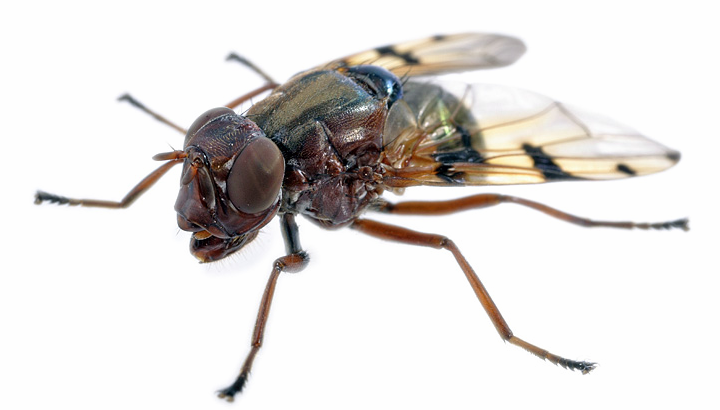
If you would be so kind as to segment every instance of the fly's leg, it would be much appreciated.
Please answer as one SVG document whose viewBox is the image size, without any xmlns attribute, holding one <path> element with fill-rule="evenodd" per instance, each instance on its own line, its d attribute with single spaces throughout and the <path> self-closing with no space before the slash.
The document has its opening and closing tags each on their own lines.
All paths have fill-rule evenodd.
<svg viewBox="0 0 720 410">
<path fill-rule="evenodd" d="M 171 168 L 175 165 L 182 163 L 186 155 L 182 150 L 175 151 L 156 155 L 152 158 L 159 161 L 168 161 L 143 179 L 134 187 L 119 201 L 111 201 L 103 200 L 70 198 L 37 190 L 35 197 L 35 204 L 40 204 L 44 202 L 56 203 L 62 205 L 94 207 L 112 208 L 116 209 L 129 207 L 134 201 L 150 188 Z M 183 133 L 187 131 L 148 108 L 143 104 L 128 94 L 123 94 L 118 100 L 127 102 L 161 122 Z"/>
<path fill-rule="evenodd" d="M 287 255 L 277 259 L 274 264 L 271 274 L 262 297 L 251 342 L 251 349 L 244 362 L 240 372 L 232 385 L 217 392 L 218 396 L 232 402 L 234 395 L 241 392 L 246 383 L 252 367 L 254 359 L 262 345 L 266 325 L 278 277 L 281 272 L 295 273 L 300 271 L 306 267 L 309 261 L 309 256 L 301 248 L 297 227 L 293 214 L 283 214 L 281 221 L 282 231 L 286 246 Z"/>
<path fill-rule="evenodd" d="M 171 168 L 177 164 L 181 163 L 186 155 L 181 151 L 175 151 L 170 153 L 164 154 L 156 159 L 168 160 L 168 161 L 143 179 L 134 187 L 119 201 L 113 201 L 89 199 L 82 199 L 70 198 L 41 191 L 37 191 L 35 197 L 35 204 L 40 204 L 44 202 L 56 203 L 62 205 L 94 207 L 112 208 L 116 209 L 129 207 L 134 201 L 150 188 Z"/>
<path fill-rule="evenodd" d="M 273 79 L 266 73 L 256 65 L 246 58 L 237 54 L 233 52 L 227 56 L 226 61 L 235 61 L 249 68 L 260 76 L 269 84 L 277 84 L 277 82 Z"/>
<path fill-rule="evenodd" d="M 243 103 L 264 92 L 276 88 L 278 85 L 274 83 L 269 83 L 262 86 L 257 89 L 250 92 L 226 104 L 225 107 L 233 109 L 237 107 Z"/>
<path fill-rule="evenodd" d="M 414 201 L 400 202 L 395 204 L 382 200 L 377 201 L 372 208 L 376 211 L 396 214 L 419 215 L 442 215 L 474 209 L 478 209 L 506 203 L 512 203 L 528 207 L 563 221 L 585 227 L 607 227 L 627 229 L 669 229 L 678 228 L 686 231 L 689 230 L 688 218 L 655 223 L 647 223 L 604 221 L 598 221 L 576 216 L 539 203 L 518 197 L 496 194 L 479 194 L 447 201 Z"/>
<path fill-rule="evenodd" d="M 276 88 L 279 84 L 260 68 L 246 58 L 234 53 L 230 53 L 226 59 L 228 61 L 236 61 L 249 68 L 263 78 L 266 82 L 266 84 L 244 95 L 239 97 L 225 105 L 227 107 L 233 109 L 245 102 L 266 91 Z"/>
<path fill-rule="evenodd" d="M 163 116 L 150 109 L 129 94 L 124 94 L 118 98 L 118 101 L 126 101 L 135 107 L 139 109 L 152 117 L 160 122 L 165 124 L 178 131 L 183 134 L 187 134 L 187 130 L 181 127 L 170 121 Z"/>
<path fill-rule="evenodd" d="M 569 369 L 578 370 L 585 374 L 589 372 L 595 368 L 595 363 L 570 360 L 551 353 L 546 350 L 529 343 L 513 335 L 511 330 L 475 272 L 453 242 L 445 236 L 414 231 L 405 228 L 365 219 L 356 219 L 350 227 L 361 232 L 381 239 L 413 245 L 429 247 L 439 249 L 445 249 L 451 252 L 468 280 L 472 288 L 502 339 L 526 350 L 540 358 Z"/>
<path fill-rule="evenodd" d="M 187 134 L 187 130 L 184 128 L 177 125 L 156 112 L 150 109 L 135 98 L 128 94 L 125 94 L 118 98 L 119 101 L 125 101 L 161 122 L 167 125 L 183 134 Z M 233 109 L 235 108 L 244 102 L 266 91 L 276 88 L 279 85 L 273 82 L 272 83 L 268 83 L 250 92 L 245 94 L 226 104 L 225 107 Z"/>
<path fill-rule="evenodd" d="M 245 58 L 235 53 L 231 53 L 226 59 L 237 61 L 251 69 L 263 78 L 266 82 L 266 84 L 248 93 L 237 98 L 224 106 L 232 109 L 260 94 L 266 91 L 276 88 L 279 85 L 270 76 L 254 64 Z M 161 122 L 167 125 L 183 134 L 187 134 L 187 130 L 177 125 L 158 113 L 152 110 L 135 98 L 128 94 L 124 94 L 117 99 L 120 101 L 125 101 Z"/>
</svg>

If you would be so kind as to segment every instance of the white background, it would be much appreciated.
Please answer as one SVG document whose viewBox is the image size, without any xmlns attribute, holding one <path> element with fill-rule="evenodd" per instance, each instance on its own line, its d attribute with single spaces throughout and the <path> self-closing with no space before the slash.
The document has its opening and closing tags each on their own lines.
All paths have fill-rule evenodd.
<svg viewBox="0 0 720 410">
<path fill-rule="evenodd" d="M 319 409 L 418 408 L 710 408 L 717 405 L 718 275 L 718 98 L 717 15 L 708 2 L 443 1 L 428 3 L 355 2 L 200 2 L 187 6 L 174 2 L 29 2 L 0 9 L 3 167 L 0 297 L 0 409 L 120 409 L 307 408 Z M 238 51 L 280 79 L 330 59 L 364 49 L 433 34 L 467 31 L 499 32 L 521 37 L 529 52 L 512 68 L 459 75 L 462 81 L 501 83 L 529 89 L 624 122 L 684 154 L 679 166 L 665 173 L 623 181 L 492 188 L 597 219 L 655 221 L 690 216 L 691 232 L 635 232 L 578 228 L 512 205 L 440 218 L 382 218 L 405 226 L 450 236 L 465 252 L 517 336 L 566 357 L 600 362 L 599 369 L 586 377 L 543 362 L 500 340 L 449 253 L 381 242 L 349 230 L 326 232 L 300 218 L 301 239 L 314 260 L 304 272 L 280 277 L 266 338 L 245 393 L 230 406 L 212 394 L 232 381 L 247 352 L 256 310 L 273 260 L 285 251 L 275 221 L 240 255 L 213 265 L 198 265 L 187 251 L 188 234 L 177 230 L 173 208 L 179 177 L 177 168 L 127 211 L 32 205 L 36 188 L 71 196 L 117 200 L 157 165 L 149 157 L 181 145 L 183 136 L 114 98 L 126 91 L 185 127 L 206 109 L 223 104 L 262 83 L 244 67 L 222 61 L 230 50 Z M 437 189 L 410 189 L 406 198 L 450 198 L 489 189 Z"/>
</svg>

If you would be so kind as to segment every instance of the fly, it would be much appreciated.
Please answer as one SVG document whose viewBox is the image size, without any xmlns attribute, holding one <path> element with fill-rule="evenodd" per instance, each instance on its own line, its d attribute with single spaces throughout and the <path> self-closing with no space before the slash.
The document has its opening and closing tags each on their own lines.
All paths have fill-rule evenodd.
<svg viewBox="0 0 720 410">
<path fill-rule="evenodd" d="M 231 55 L 261 75 L 266 84 L 226 105 L 201 114 L 187 130 L 168 121 L 129 96 L 120 97 L 185 134 L 183 149 L 156 155 L 154 159 L 165 163 L 142 180 L 120 201 L 75 199 L 38 191 L 34 201 L 107 208 L 127 208 L 171 168 L 182 163 L 180 191 L 175 206 L 180 229 L 191 232 L 190 252 L 202 262 L 214 262 L 233 254 L 255 239 L 260 229 L 279 216 L 287 254 L 275 260 L 259 309 L 249 353 L 235 382 L 217 393 L 229 401 L 244 388 L 263 337 L 276 284 L 281 272 L 301 272 L 310 260 L 300 243 L 296 214 L 328 229 L 348 227 L 376 238 L 451 252 L 502 339 L 556 365 L 588 374 L 596 363 L 563 358 L 515 336 L 472 267 L 452 240 L 442 235 L 420 232 L 366 218 L 365 212 L 422 215 L 440 215 L 510 203 L 534 209 L 552 217 L 581 226 L 650 229 L 688 229 L 688 219 L 651 223 L 597 221 L 572 215 L 530 200 L 506 195 L 482 193 L 448 201 L 417 201 L 392 203 L 381 197 L 385 191 L 400 193 L 406 188 L 420 185 L 453 186 L 527 184 L 571 180 L 601 180 L 631 177 L 659 172 L 676 164 L 681 154 L 643 136 L 629 128 L 526 91 L 491 85 L 452 85 L 430 78 L 445 73 L 506 66 L 516 61 L 526 49 L 519 39 L 502 35 L 471 33 L 439 36 L 374 49 L 344 57 L 296 75 L 281 85 L 244 58 Z M 272 92 L 241 116 L 232 109 L 266 91 Z"/>
</svg>

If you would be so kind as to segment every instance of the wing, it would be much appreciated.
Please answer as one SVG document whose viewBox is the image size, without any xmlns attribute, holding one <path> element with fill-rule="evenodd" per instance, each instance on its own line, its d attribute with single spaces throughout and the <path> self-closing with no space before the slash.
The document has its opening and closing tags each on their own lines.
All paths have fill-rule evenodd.
<svg viewBox="0 0 720 410">
<path fill-rule="evenodd" d="M 563 180 L 602 180 L 644 175 L 669 168 L 679 160 L 680 154 L 639 134 L 633 130 L 608 119 L 585 113 L 535 93 L 494 85 L 448 85 L 430 82 L 407 82 L 403 88 L 404 96 L 391 107 L 384 132 L 384 163 L 387 167 L 386 185 L 390 187 L 404 187 L 416 185 L 492 185 L 538 183 Z"/>
<path fill-rule="evenodd" d="M 387 69 L 399 77 L 409 76 L 432 75 L 506 66 L 516 61 L 526 50 L 525 45 L 518 39 L 504 35 L 473 33 L 465 33 L 450 35 L 440 35 L 418 40 L 380 47 L 332 61 L 317 68 L 330 69 L 365 64 L 377 65 Z"/>
</svg>

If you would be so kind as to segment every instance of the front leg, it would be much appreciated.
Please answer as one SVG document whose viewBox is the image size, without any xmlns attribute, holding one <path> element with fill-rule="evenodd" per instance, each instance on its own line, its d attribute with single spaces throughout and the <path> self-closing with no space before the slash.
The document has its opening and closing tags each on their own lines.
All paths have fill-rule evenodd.
<svg viewBox="0 0 720 410">
<path fill-rule="evenodd" d="M 109 208 L 114 209 L 120 209 L 129 207 L 137 199 L 157 182 L 169 169 L 178 164 L 182 163 L 186 155 L 183 151 L 175 151 L 167 153 L 159 154 L 153 157 L 156 160 L 168 161 L 143 179 L 134 187 L 119 201 L 115 201 L 88 199 L 70 198 L 37 190 L 34 202 L 39 205 L 44 202 L 56 203 L 62 205 Z"/>
<path fill-rule="evenodd" d="M 297 225 L 294 218 L 294 214 L 287 213 L 282 216 L 281 222 L 286 248 L 288 254 L 275 260 L 272 271 L 264 292 L 260 305 L 251 342 L 251 349 L 235 381 L 228 387 L 218 391 L 218 396 L 232 402 L 235 394 L 241 392 L 248 378 L 255 357 L 262 345 L 265 327 L 268 318 L 277 280 L 281 272 L 295 273 L 300 271 L 306 267 L 309 261 L 309 255 L 302 250 L 300 245 Z"/>
</svg>

